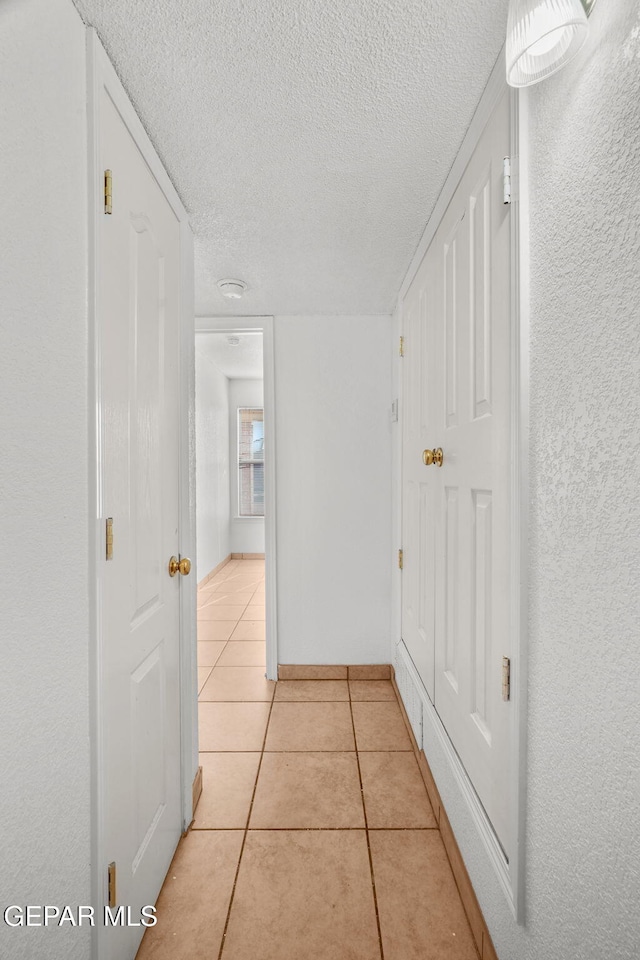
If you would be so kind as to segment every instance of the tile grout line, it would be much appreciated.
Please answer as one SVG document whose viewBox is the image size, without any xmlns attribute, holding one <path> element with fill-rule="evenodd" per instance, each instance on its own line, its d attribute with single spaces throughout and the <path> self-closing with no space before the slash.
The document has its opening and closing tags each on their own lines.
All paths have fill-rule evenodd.
<svg viewBox="0 0 640 960">
<path fill-rule="evenodd" d="M 343 753 L 352 753 L 358 751 L 344 750 L 271 750 L 263 752 L 272 754 L 295 753 L 309 754 L 316 753 L 328 754 Z M 240 749 L 226 750 L 216 749 L 214 750 L 199 750 L 198 753 L 255 753 L 260 751 L 254 750 L 238 750 Z M 413 753 L 409 750 L 388 750 L 384 751 L 370 750 L 362 750 L 361 753 L 400 753 L 402 754 Z M 204 703 L 227 702 L 232 703 L 272 703 L 277 701 L 262 700 L 264 701 L 201 701 Z"/>
<path fill-rule="evenodd" d="M 359 827 L 254 827 L 250 829 L 252 833 L 265 832 L 358 832 L 362 832 L 364 828 Z M 439 828 L 435 827 L 387 827 L 369 828 L 369 832 L 426 832 L 431 831 L 438 832 Z M 215 832 L 220 831 L 225 832 L 238 832 L 244 829 L 243 827 L 197 827 L 193 826 L 191 830 L 203 832 Z"/>
<path fill-rule="evenodd" d="M 274 700 L 272 697 L 260 754 L 260 756 L 246 822 L 237 866 L 232 889 L 219 951 L 217 960 L 221 960 L 226 940 L 230 918 L 236 890 L 242 858 L 246 843 L 255 796 L 263 758 L 264 757 L 265 747 Z M 275 697 L 275 685 L 274 687 L 274 695 Z"/>
<path fill-rule="evenodd" d="M 370 870 L 373 897 L 380 953 L 381 960 L 384 960 L 384 953 L 378 905 L 369 835 L 368 821 L 364 794 L 356 732 L 352 706 L 353 704 L 350 686 L 348 686 L 349 696 L 349 705 L 353 734 L 361 796 L 363 810 L 367 848 Z"/>
</svg>

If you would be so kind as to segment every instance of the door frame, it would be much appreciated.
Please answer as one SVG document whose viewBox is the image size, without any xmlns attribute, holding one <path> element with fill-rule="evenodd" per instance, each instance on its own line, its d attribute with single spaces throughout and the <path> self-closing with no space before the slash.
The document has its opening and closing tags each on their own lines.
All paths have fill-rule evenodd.
<svg viewBox="0 0 640 960">
<path fill-rule="evenodd" d="M 403 333 L 403 300 L 419 269 L 491 114 L 507 89 L 510 98 L 512 196 L 510 209 L 511 239 L 510 287 L 512 326 L 510 403 L 514 412 L 511 422 L 511 515 L 510 552 L 513 575 L 510 594 L 511 666 L 511 697 L 513 704 L 510 733 L 512 776 L 509 819 L 511 824 L 512 852 L 507 860 L 470 780 L 426 691 L 421 694 L 423 726 L 439 744 L 457 788 L 457 800 L 464 804 L 477 837 L 493 868 L 514 917 L 518 923 L 525 924 L 525 843 L 527 732 L 528 558 L 529 444 L 529 266 L 528 226 L 529 202 L 527 189 L 528 155 L 528 134 L 527 91 L 507 88 L 505 77 L 505 52 L 502 48 L 458 153 L 448 175 L 399 291 L 396 317 L 399 333 Z M 401 583 L 397 595 L 398 655 L 415 681 L 417 674 L 401 637 Z M 400 498 L 398 540 L 400 544 L 402 531 L 402 435 L 399 436 L 397 469 Z M 399 367 L 398 392 L 402 412 L 402 375 Z M 456 818 L 453 809 L 448 812 L 455 832 Z M 460 844 L 464 855 L 465 845 L 461 836 Z"/>
<path fill-rule="evenodd" d="M 87 176 L 88 231 L 88 366 L 89 434 L 88 481 L 89 485 L 90 629 L 89 685 L 91 760 L 91 900 L 98 913 L 107 901 L 107 854 L 104 843 L 105 790 L 104 777 L 104 720 L 102 698 L 102 590 L 105 537 L 102 480 L 104 466 L 102 436 L 101 332 L 97 296 L 97 279 L 100 254 L 99 226 L 102 209 L 104 172 L 99 165 L 100 91 L 105 88 L 178 220 L 180 232 L 181 316 L 180 342 L 179 434 L 179 540 L 181 554 L 195 556 L 195 437 L 193 431 L 195 395 L 193 236 L 185 209 L 103 47 L 94 28 L 88 27 L 86 33 L 88 171 Z M 180 577 L 180 626 L 181 824 L 183 833 L 192 821 L 193 781 L 198 768 L 197 711 L 196 579 Z M 91 951 L 92 960 L 100 960 L 105 954 L 104 928 L 97 924 L 92 928 Z M 117 200 L 117 175 L 113 195 Z"/>
<path fill-rule="evenodd" d="M 207 316 L 195 318 L 195 335 L 210 332 L 261 332 L 263 336 L 263 362 L 264 418 L 269 430 L 269 455 L 265 457 L 265 580 L 266 614 L 265 628 L 266 636 L 266 675 L 269 680 L 277 680 L 278 668 L 277 570 L 276 518 L 277 502 L 277 474 L 276 465 L 277 447 L 274 338 L 274 316 Z"/>
</svg>

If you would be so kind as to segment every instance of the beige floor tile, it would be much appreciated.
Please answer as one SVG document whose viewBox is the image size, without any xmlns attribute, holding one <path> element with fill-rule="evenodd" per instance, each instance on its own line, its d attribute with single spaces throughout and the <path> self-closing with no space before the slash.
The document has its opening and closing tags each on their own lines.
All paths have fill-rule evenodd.
<svg viewBox="0 0 640 960">
<path fill-rule="evenodd" d="M 237 568 L 237 561 L 232 561 L 221 570 L 213 577 L 209 580 L 205 586 L 205 588 L 213 586 L 224 581 L 234 574 Z"/>
<path fill-rule="evenodd" d="M 401 752 L 362 752 L 359 757 L 368 827 L 373 828 L 436 828 L 437 825 L 413 751 Z"/>
<path fill-rule="evenodd" d="M 243 838 L 243 831 L 209 832 L 192 832 L 180 842 L 157 902 L 158 924 L 147 929 L 137 956 L 137 960 L 177 960 L 181 956 L 193 960 L 210 960 L 218 955 Z"/>
<path fill-rule="evenodd" d="M 267 702 L 226 702 L 222 703 L 210 702 L 199 703 L 199 746 L 201 751 L 218 752 L 228 752 L 261 751 L 271 705 Z"/>
<path fill-rule="evenodd" d="M 227 644 L 223 653 L 218 662 L 217 666 L 260 666 L 265 668 L 266 660 L 266 646 L 265 641 L 260 640 L 252 641 L 238 641 L 230 640 Z"/>
<path fill-rule="evenodd" d="M 208 603 L 212 595 L 212 591 L 204 590 L 199 590 L 197 594 L 197 607 L 198 609 Z"/>
<path fill-rule="evenodd" d="M 248 604 L 251 600 L 253 596 L 251 591 L 245 592 L 218 591 L 210 593 L 199 601 L 198 608 L 198 615 L 204 609 L 212 605 L 221 606 L 225 606 L 229 605 L 236 606 L 240 606 Z"/>
<path fill-rule="evenodd" d="M 330 831 L 308 832 L 249 832 L 243 854 L 224 947 L 223 960 L 322 960 L 379 960 L 380 955 L 366 841 L 364 830 L 341 832 Z"/>
<path fill-rule="evenodd" d="M 365 827 L 356 753 L 264 753 L 250 823 L 250 829 L 338 828 Z"/>
<path fill-rule="evenodd" d="M 350 665 L 348 668 L 350 680 L 386 680 L 390 679 L 390 664 L 371 664 L 369 665 Z"/>
<path fill-rule="evenodd" d="M 284 680 L 330 680 L 347 679 L 347 666 L 333 665 L 313 665 L 279 664 L 279 679 Z"/>
<path fill-rule="evenodd" d="M 216 665 L 201 692 L 199 698 L 200 702 L 209 701 L 272 701 L 276 683 L 265 678 L 265 667 L 256 666 L 224 666 Z"/>
<path fill-rule="evenodd" d="M 264 575 L 261 571 L 255 570 L 243 570 L 238 567 L 230 576 L 226 578 L 226 582 L 241 582 L 252 583 L 256 587 L 264 582 Z"/>
<path fill-rule="evenodd" d="M 197 673 L 198 671 L 198 691 L 199 693 L 202 689 L 211 672 L 212 666 L 198 666 Z"/>
<path fill-rule="evenodd" d="M 391 701 L 396 702 L 396 696 L 392 685 L 390 681 L 386 680 L 356 681 L 350 680 L 349 684 L 351 699 L 355 701 Z"/>
<path fill-rule="evenodd" d="M 265 606 L 262 604 L 249 604 L 244 611 L 241 619 L 247 621 L 265 621 Z"/>
<path fill-rule="evenodd" d="M 275 699 L 287 701 L 347 701 L 349 697 L 347 681 L 296 680 L 290 681 L 285 680 L 277 682 Z"/>
<path fill-rule="evenodd" d="M 197 626 L 197 636 L 199 642 L 220 641 L 226 642 L 234 631 L 236 624 L 234 621 L 213 621 L 199 620 Z"/>
<path fill-rule="evenodd" d="M 471 933 L 439 833 L 435 830 L 374 831 L 369 834 L 385 960 L 478 960 Z"/>
<path fill-rule="evenodd" d="M 260 752 L 250 753 L 201 753 L 199 761 L 203 768 L 203 790 L 197 809 L 193 829 L 245 829 L 260 759 Z"/>
<path fill-rule="evenodd" d="M 197 658 L 199 667 L 214 667 L 226 644 L 226 641 L 205 641 L 197 643 Z"/>
<path fill-rule="evenodd" d="M 274 703 L 265 749 L 271 751 L 351 751 L 355 749 L 349 703 L 319 702 L 280 702 Z"/>
<path fill-rule="evenodd" d="M 357 750 L 361 751 L 410 750 L 412 745 L 399 708 L 396 702 L 352 702 L 354 724 L 356 733 Z"/>
<path fill-rule="evenodd" d="M 243 577 L 239 578 L 233 577 L 224 580 L 214 586 L 212 593 L 216 594 L 233 593 L 249 593 L 253 594 L 260 581 L 252 577 Z"/>
<path fill-rule="evenodd" d="M 231 636 L 233 641 L 258 640 L 264 641 L 266 637 L 265 621 L 240 621 L 236 626 Z"/>
<path fill-rule="evenodd" d="M 203 607 L 198 610 L 198 621 L 238 621 L 245 609 L 245 605 L 219 605 L 216 604 Z"/>
</svg>

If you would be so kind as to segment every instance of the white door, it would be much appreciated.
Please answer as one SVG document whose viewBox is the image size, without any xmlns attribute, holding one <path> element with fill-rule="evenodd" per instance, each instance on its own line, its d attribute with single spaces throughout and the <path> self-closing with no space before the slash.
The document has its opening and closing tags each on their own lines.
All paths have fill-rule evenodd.
<svg viewBox="0 0 640 960">
<path fill-rule="evenodd" d="M 509 621 L 511 588 L 510 579 L 510 232 L 509 209 L 502 201 L 503 158 L 510 152 L 509 96 L 505 93 L 488 123 L 426 255 L 426 261 L 408 293 L 406 303 L 410 308 L 416 285 L 428 306 L 421 317 L 421 339 L 432 344 L 421 364 L 421 375 L 426 381 L 421 402 L 433 405 L 421 416 L 426 427 L 404 451 L 404 458 L 426 489 L 419 501 L 429 504 L 428 512 L 417 512 L 405 481 L 405 528 L 415 527 L 414 535 L 435 557 L 433 579 L 426 569 L 419 576 L 431 578 L 422 586 L 434 627 L 434 673 L 423 677 L 426 688 L 501 842 L 508 854 L 509 746 L 509 703 L 502 700 L 502 660 L 510 655 Z M 422 465 L 423 449 L 443 448 L 443 464 Z M 406 576 L 411 593 L 414 582 L 407 563 Z M 407 620 L 407 636 L 412 636 L 412 623 Z"/>
<path fill-rule="evenodd" d="M 99 720 L 104 747 L 104 848 L 108 861 L 116 864 L 117 905 L 130 906 L 133 921 L 140 921 L 140 907 L 154 903 L 181 833 L 179 623 L 180 576 L 169 577 L 168 560 L 179 551 L 179 486 L 180 230 L 177 218 L 104 88 L 99 107 L 101 165 L 113 173 L 112 214 L 100 216 L 97 288 L 102 382 L 102 500 L 105 517 L 113 518 L 113 559 L 104 561 L 102 581 L 102 714 Z M 110 931 L 107 955 L 114 960 L 134 958 L 144 927 L 122 927 Z"/>
</svg>

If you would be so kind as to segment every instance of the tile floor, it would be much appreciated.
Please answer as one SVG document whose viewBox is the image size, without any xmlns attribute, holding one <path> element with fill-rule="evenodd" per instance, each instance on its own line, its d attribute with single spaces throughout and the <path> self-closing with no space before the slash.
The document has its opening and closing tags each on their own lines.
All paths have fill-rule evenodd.
<svg viewBox="0 0 640 960">
<path fill-rule="evenodd" d="M 392 685 L 382 680 L 288 680 L 275 683 L 265 680 L 264 560 L 233 560 L 199 592 L 198 649 L 200 744 L 204 786 L 192 830 L 180 843 L 158 901 L 158 925 L 146 932 L 137 960 L 478 960 L 474 943 Z"/>
</svg>

